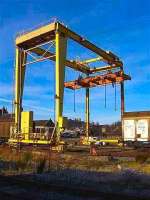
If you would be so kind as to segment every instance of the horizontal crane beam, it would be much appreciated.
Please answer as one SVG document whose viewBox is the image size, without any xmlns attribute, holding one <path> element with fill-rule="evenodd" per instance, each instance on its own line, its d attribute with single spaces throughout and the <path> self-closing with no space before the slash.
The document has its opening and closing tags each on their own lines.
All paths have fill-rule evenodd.
<svg viewBox="0 0 150 200">
<path fill-rule="evenodd" d="M 83 73 L 90 74 L 102 71 L 111 70 L 117 68 L 119 67 L 117 66 L 105 66 L 94 68 L 90 68 L 81 62 L 73 61 L 75 60 L 70 61 L 72 60 L 66 60 L 66 66 L 78 71 L 79 71 Z M 31 49 L 30 51 L 38 55 L 38 56 L 42 56 L 46 59 L 48 59 L 54 61 L 56 60 L 55 54 L 38 47 Z"/>
<path fill-rule="evenodd" d="M 101 57 L 96 57 L 98 58 L 93 58 L 81 61 L 80 63 L 85 64 L 87 64 L 98 61 L 102 61 L 105 60 Z"/>
<path fill-rule="evenodd" d="M 63 25 L 58 22 L 57 22 L 56 26 L 57 28 L 55 29 L 65 34 L 66 35 L 70 38 L 77 42 L 86 48 L 90 50 L 96 54 L 102 57 L 107 63 L 111 64 L 115 64 L 119 66 L 122 66 L 123 64 L 116 55 L 109 51 L 106 51 L 98 47 L 92 43 L 76 33 L 72 31 Z"/>
<path fill-rule="evenodd" d="M 41 27 L 35 30 L 25 33 L 21 35 L 16 38 L 16 46 L 23 48 L 25 50 L 29 48 L 31 48 L 35 46 L 52 40 L 55 39 L 55 35 L 57 31 L 69 38 L 75 41 L 86 48 L 93 52 L 104 59 L 104 61 L 108 63 L 110 65 L 114 64 L 117 66 L 123 66 L 123 64 L 116 55 L 115 56 L 112 52 L 103 50 L 103 49 L 98 47 L 78 34 L 74 32 L 65 26 L 58 22 L 55 22 Z"/>
<path fill-rule="evenodd" d="M 34 47 L 36 45 L 38 45 L 46 42 L 51 40 L 55 38 L 55 27 L 56 27 L 55 23 L 51 23 L 47 25 L 46 25 L 29 32 L 24 33 L 16 37 L 16 46 L 22 47 L 22 48 L 26 49 Z"/>
<path fill-rule="evenodd" d="M 94 73 L 103 71 L 115 69 L 120 67 L 116 66 L 115 64 L 114 66 L 108 65 L 106 66 L 105 66 L 93 68 L 90 69 L 90 73 Z"/>
<path fill-rule="evenodd" d="M 66 64 L 66 66 L 78 71 L 85 73 L 89 73 L 90 72 L 90 68 L 85 65 L 79 63 L 75 61 L 66 60 L 65 66 Z M 31 53 L 32 52 L 38 55 L 38 56 L 42 56 L 49 59 L 53 61 L 56 61 L 56 57 L 55 54 L 45 50 L 41 48 L 38 47 L 36 48 L 31 49 Z"/>
</svg>

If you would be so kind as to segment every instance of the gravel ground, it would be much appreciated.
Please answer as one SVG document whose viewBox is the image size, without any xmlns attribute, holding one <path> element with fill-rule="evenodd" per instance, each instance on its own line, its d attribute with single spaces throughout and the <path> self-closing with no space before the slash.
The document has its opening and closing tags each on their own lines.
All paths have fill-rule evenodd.
<svg viewBox="0 0 150 200">
<path fill-rule="evenodd" d="M 117 173 L 103 173 L 91 172 L 75 170 L 58 170 L 42 174 L 32 174 L 28 175 L 8 176 L 7 177 L 1 176 L 0 179 L 0 199 L 18 199 L 27 200 L 31 199 L 42 200 L 50 200 L 48 199 L 57 200 L 80 200 L 84 199 L 89 200 L 102 200 L 106 199 L 111 200 L 118 200 L 122 199 L 131 200 L 150 200 L 150 176 L 149 176 L 129 170 L 123 172 Z"/>
</svg>

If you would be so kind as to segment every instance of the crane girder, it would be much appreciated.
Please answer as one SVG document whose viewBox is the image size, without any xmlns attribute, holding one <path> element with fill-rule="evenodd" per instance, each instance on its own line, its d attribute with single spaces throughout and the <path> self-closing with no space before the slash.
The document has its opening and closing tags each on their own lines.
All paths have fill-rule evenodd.
<svg viewBox="0 0 150 200">
<path fill-rule="evenodd" d="M 66 66 L 78 71 L 85 73 L 89 73 L 90 72 L 90 68 L 83 64 L 78 63 L 75 61 L 66 60 L 65 63 Z M 49 51 L 47 51 L 41 48 L 38 47 L 31 50 L 31 51 L 36 54 L 40 56 L 42 56 L 46 58 L 46 57 L 51 60 L 54 61 L 56 61 L 56 57 L 55 54 Z"/>
</svg>

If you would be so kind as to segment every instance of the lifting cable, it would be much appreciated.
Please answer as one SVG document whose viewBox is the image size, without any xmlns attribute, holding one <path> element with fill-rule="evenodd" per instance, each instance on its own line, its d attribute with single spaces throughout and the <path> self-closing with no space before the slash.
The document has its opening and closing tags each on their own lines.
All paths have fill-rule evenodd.
<svg viewBox="0 0 150 200">
<path fill-rule="evenodd" d="M 76 92 L 75 91 L 76 89 L 74 87 L 74 112 L 76 112 Z M 81 74 L 79 74 L 78 79 L 79 83 L 82 78 L 83 78 Z"/>
<path fill-rule="evenodd" d="M 114 85 L 115 93 L 115 112 L 117 109 L 116 96 L 117 96 L 116 89 L 116 81 Z"/>
<path fill-rule="evenodd" d="M 16 107 L 15 103 L 15 99 L 16 101 L 15 96 L 15 73 L 16 67 L 15 69 L 16 65 L 16 60 L 14 61 L 13 74 L 13 82 L 12 95 L 13 93 L 12 100 L 12 117 L 13 119 L 13 115 L 15 112 L 15 105 Z"/>
<path fill-rule="evenodd" d="M 74 112 L 76 112 L 76 97 L 75 94 L 76 96 L 75 90 L 74 88 Z"/>
<path fill-rule="evenodd" d="M 105 88 L 105 102 L 104 103 L 106 109 L 107 104 L 106 106 L 107 96 L 106 92 L 107 94 L 106 86 L 106 82 L 104 86 Z"/>
</svg>

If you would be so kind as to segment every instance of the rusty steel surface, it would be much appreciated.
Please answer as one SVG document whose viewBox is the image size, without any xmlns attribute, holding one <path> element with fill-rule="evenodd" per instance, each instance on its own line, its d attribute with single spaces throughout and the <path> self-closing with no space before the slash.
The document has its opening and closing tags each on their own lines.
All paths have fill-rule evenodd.
<svg viewBox="0 0 150 200">
<path fill-rule="evenodd" d="M 102 85 L 106 85 L 110 84 L 121 83 L 123 81 L 127 80 L 131 80 L 131 77 L 125 74 L 121 71 L 116 72 L 112 73 L 110 72 L 106 73 L 106 74 L 94 76 L 90 76 L 85 78 L 80 78 L 74 81 L 66 82 L 64 84 L 65 87 L 71 89 L 79 89 L 83 87 L 86 88 L 94 87 Z"/>
</svg>

